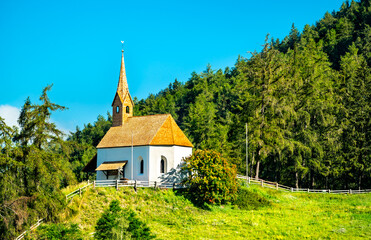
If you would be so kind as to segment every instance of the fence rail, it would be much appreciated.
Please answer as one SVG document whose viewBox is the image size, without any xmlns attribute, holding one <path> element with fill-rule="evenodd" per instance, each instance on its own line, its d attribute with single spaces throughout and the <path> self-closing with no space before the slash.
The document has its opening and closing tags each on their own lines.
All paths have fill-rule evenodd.
<svg viewBox="0 0 371 240">
<path fill-rule="evenodd" d="M 116 187 L 116 189 L 120 188 L 121 187 L 134 187 L 135 191 L 137 187 L 144 187 L 165 188 L 183 188 L 185 187 L 178 183 L 170 183 L 153 181 L 149 181 L 129 180 L 97 180 L 93 182 L 93 187 Z"/>
<path fill-rule="evenodd" d="M 30 229 L 25 231 L 14 240 L 19 240 L 23 239 L 27 232 L 30 231 L 34 230 L 35 229 L 42 223 L 44 219 L 39 219 L 35 224 L 30 227 Z"/>
<path fill-rule="evenodd" d="M 72 199 L 74 196 L 79 195 L 81 196 L 82 192 L 86 190 L 86 188 L 92 184 L 92 183 L 88 181 L 88 184 L 83 187 L 80 188 L 66 195 L 66 200 Z"/>
<path fill-rule="evenodd" d="M 134 187 L 135 191 L 139 187 L 169 188 L 184 188 L 186 187 L 178 183 L 168 183 L 153 181 L 126 180 L 125 180 L 97 180 L 92 183 L 88 181 L 88 184 L 66 195 L 66 200 L 72 199 L 76 195 L 81 195 L 89 186 L 93 185 L 93 187 L 115 187 L 117 190 L 121 187 Z M 246 180 L 250 184 L 254 184 L 259 185 L 266 188 L 274 189 L 289 192 L 296 192 L 319 193 L 344 194 L 356 194 L 371 193 L 371 189 L 357 190 L 351 190 L 353 189 L 345 190 L 316 189 L 302 188 L 294 188 L 283 185 L 276 182 L 272 182 L 261 179 L 256 179 L 248 177 L 241 175 L 237 175 L 237 178 Z M 35 224 L 31 226 L 29 230 L 27 230 L 17 237 L 15 240 L 19 240 L 23 239 L 26 233 L 35 229 L 42 223 L 44 219 L 39 219 Z"/>
<path fill-rule="evenodd" d="M 371 193 L 371 189 L 355 190 L 350 189 L 346 190 L 341 190 L 321 189 L 297 188 L 294 188 L 283 185 L 276 182 L 264 181 L 266 180 L 260 179 L 256 179 L 249 177 L 248 177 L 241 175 L 237 175 L 237 178 L 246 180 L 250 184 L 254 184 L 259 185 L 263 187 L 279 190 L 291 192 L 296 192 L 317 193 L 321 193 L 342 194 L 356 194 Z"/>
</svg>

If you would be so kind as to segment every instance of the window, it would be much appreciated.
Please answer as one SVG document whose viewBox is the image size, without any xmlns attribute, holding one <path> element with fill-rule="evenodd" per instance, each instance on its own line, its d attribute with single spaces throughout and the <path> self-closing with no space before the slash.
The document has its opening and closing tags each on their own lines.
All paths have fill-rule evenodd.
<svg viewBox="0 0 371 240">
<path fill-rule="evenodd" d="M 130 109 L 129 106 L 126 106 L 126 113 L 130 113 Z"/>
<path fill-rule="evenodd" d="M 142 157 L 140 157 L 142 156 L 138 157 L 139 170 L 139 174 L 143 174 L 144 172 L 144 161 Z"/>
<path fill-rule="evenodd" d="M 116 108 L 116 113 L 120 113 L 119 112 L 120 109 L 118 105 Z"/>
<path fill-rule="evenodd" d="M 140 160 L 140 174 L 143 174 L 144 172 L 144 161 L 142 160 Z"/>
<path fill-rule="evenodd" d="M 168 170 L 166 170 L 167 166 L 165 165 L 167 165 L 166 158 L 163 156 L 161 156 L 160 169 L 160 173 L 164 173 Z"/>
</svg>

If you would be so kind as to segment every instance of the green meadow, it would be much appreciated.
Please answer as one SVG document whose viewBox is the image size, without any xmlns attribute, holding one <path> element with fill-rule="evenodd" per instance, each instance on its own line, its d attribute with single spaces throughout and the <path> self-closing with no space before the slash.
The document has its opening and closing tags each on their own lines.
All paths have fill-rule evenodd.
<svg viewBox="0 0 371 240">
<path fill-rule="evenodd" d="M 80 196 L 76 196 L 69 204 L 67 209 L 60 217 L 60 221 L 67 223 L 73 223 L 78 224 L 86 239 L 93 238 L 94 227 L 102 212 L 108 207 L 110 202 L 115 199 L 119 200 L 122 208 L 129 208 L 135 211 L 140 219 L 147 223 L 153 233 L 160 239 L 295 239 L 371 239 L 371 194 L 345 195 L 340 195 L 320 193 L 292 193 L 273 190 L 252 185 L 244 188 L 245 198 L 239 200 L 240 207 L 236 205 L 229 205 L 196 207 L 178 191 L 147 188 L 139 188 L 137 194 L 131 187 L 121 188 L 117 191 L 113 188 L 90 188 Z"/>
</svg>

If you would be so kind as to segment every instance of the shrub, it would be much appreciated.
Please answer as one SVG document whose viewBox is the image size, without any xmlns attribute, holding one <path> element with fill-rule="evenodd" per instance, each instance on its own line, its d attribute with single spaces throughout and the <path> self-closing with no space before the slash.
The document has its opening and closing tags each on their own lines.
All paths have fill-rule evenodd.
<svg viewBox="0 0 371 240">
<path fill-rule="evenodd" d="M 37 231 L 38 235 L 37 239 L 44 240 L 66 240 L 75 239 L 77 240 L 82 239 L 82 234 L 77 224 L 71 224 L 70 226 L 62 224 L 52 224 L 48 225 L 44 225 L 39 227 Z"/>
<path fill-rule="evenodd" d="M 269 206 L 270 202 L 264 197 L 259 194 L 259 193 L 252 191 L 246 187 L 242 186 L 238 189 L 237 197 L 235 201 L 233 203 L 239 207 L 241 209 L 250 210 L 254 209 L 258 209 L 260 207 Z"/>
<path fill-rule="evenodd" d="M 110 204 L 108 209 L 103 213 L 101 217 L 98 221 L 96 226 L 95 227 L 96 231 L 94 237 L 97 239 L 112 239 L 113 237 L 113 228 L 118 224 L 116 224 L 120 214 L 122 211 L 121 207 L 119 205 L 119 201 L 117 200 L 113 200 Z"/>
<path fill-rule="evenodd" d="M 147 239 L 151 239 L 155 238 L 155 236 L 151 234 L 149 227 L 136 216 L 135 212 L 131 211 L 130 210 L 128 220 L 130 221 L 129 225 L 128 230 L 131 234 L 131 237 L 134 239 L 141 239 L 145 240 Z"/>
<path fill-rule="evenodd" d="M 109 208 L 103 213 L 100 219 L 99 219 L 95 228 L 96 232 L 94 237 L 97 239 L 143 239 L 143 240 L 156 238 L 151 233 L 149 227 L 137 217 L 135 213 L 131 210 L 125 210 L 120 207 L 118 200 L 113 200 L 110 204 Z"/>
<path fill-rule="evenodd" d="M 186 174 L 186 176 L 181 183 L 188 186 L 187 195 L 197 204 L 209 203 L 214 204 L 219 204 L 227 202 L 231 202 L 235 199 L 237 190 L 236 173 L 236 169 L 235 165 L 231 164 L 217 152 L 212 150 L 196 150 L 193 155 L 185 159 L 185 163 L 181 170 Z"/>
</svg>

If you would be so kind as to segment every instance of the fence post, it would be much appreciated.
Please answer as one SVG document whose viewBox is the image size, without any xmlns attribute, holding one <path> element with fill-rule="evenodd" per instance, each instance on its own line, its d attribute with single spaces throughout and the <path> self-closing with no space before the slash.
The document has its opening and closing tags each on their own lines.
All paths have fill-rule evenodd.
<svg viewBox="0 0 371 240">
<path fill-rule="evenodd" d="M 137 180 L 135 180 L 134 185 L 134 189 L 136 193 L 137 191 Z"/>
<path fill-rule="evenodd" d="M 332 192 L 330 191 L 332 190 L 328 189 L 328 193 Z"/>
<path fill-rule="evenodd" d="M 263 180 L 261 178 L 261 187 L 265 187 L 263 185 Z"/>
<path fill-rule="evenodd" d="M 350 194 L 352 194 L 352 190 L 350 188 L 349 193 Z"/>
<path fill-rule="evenodd" d="M 156 180 L 154 183 L 154 188 L 156 191 L 157 184 Z"/>
<path fill-rule="evenodd" d="M 278 190 L 278 183 L 276 181 L 276 190 Z"/>
<path fill-rule="evenodd" d="M 293 188 L 292 187 L 290 188 L 291 192 L 293 192 Z"/>
<path fill-rule="evenodd" d="M 307 192 L 309 193 L 310 192 L 308 187 Z"/>
<path fill-rule="evenodd" d="M 250 184 L 250 177 L 248 177 L 248 184 Z"/>
<path fill-rule="evenodd" d="M 119 180 L 117 178 L 116 183 L 116 190 L 118 191 L 119 188 L 118 183 Z"/>
<path fill-rule="evenodd" d="M 175 188 L 175 181 L 173 184 L 173 191 Z"/>
<path fill-rule="evenodd" d="M 89 178 L 87 183 L 89 186 L 90 182 L 90 181 Z"/>
<path fill-rule="evenodd" d="M 79 188 L 79 194 L 81 198 L 81 188 Z"/>
<path fill-rule="evenodd" d="M 96 181 L 94 179 L 93 183 L 93 187 L 94 189 L 96 185 Z"/>
</svg>

